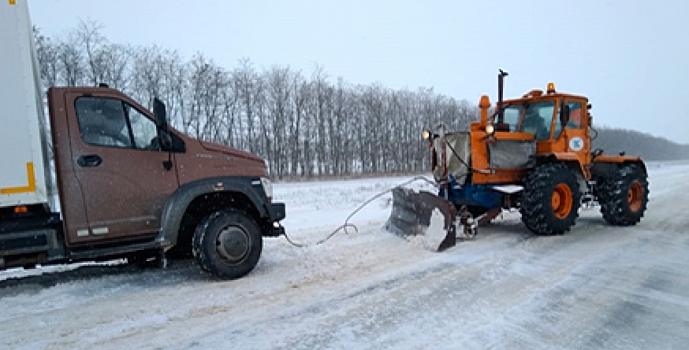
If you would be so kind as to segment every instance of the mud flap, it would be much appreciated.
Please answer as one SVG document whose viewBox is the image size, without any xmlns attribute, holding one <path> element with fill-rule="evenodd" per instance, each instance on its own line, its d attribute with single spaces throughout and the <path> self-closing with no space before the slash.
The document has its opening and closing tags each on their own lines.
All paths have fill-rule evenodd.
<svg viewBox="0 0 689 350">
<path fill-rule="evenodd" d="M 393 198 L 393 205 L 391 214 L 385 226 L 386 230 L 402 237 L 425 235 L 425 245 L 427 249 L 435 251 L 442 251 L 456 244 L 456 234 L 454 222 L 456 214 L 456 209 L 450 202 L 432 193 L 425 191 L 417 192 L 411 189 L 398 187 L 392 190 Z"/>
</svg>

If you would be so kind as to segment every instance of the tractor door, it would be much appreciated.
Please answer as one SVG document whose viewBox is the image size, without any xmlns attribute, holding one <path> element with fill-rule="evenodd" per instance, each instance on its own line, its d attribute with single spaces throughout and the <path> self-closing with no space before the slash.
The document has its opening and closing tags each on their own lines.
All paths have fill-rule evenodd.
<svg viewBox="0 0 689 350">
<path fill-rule="evenodd" d="M 564 98 L 559 105 L 557 118 L 554 120 L 553 133 L 553 138 L 557 145 L 557 152 L 575 153 L 579 159 L 582 165 L 587 164 L 591 148 L 590 140 L 588 132 L 588 121 L 586 117 L 587 111 L 585 110 L 586 102 L 578 99 L 570 98 Z"/>
<path fill-rule="evenodd" d="M 108 89 L 101 93 L 81 93 L 73 91 L 65 93 L 65 109 L 67 115 L 71 166 L 67 166 L 67 174 L 73 183 L 64 187 L 62 191 L 72 191 L 65 196 L 76 200 L 72 203 L 63 205 L 69 245 L 100 242 L 127 241 L 155 235 L 159 231 L 161 215 L 166 199 L 178 186 L 176 169 L 166 170 L 163 165 L 168 159 L 168 152 L 162 151 L 158 142 L 156 125 L 152 117 L 137 104 Z"/>
</svg>

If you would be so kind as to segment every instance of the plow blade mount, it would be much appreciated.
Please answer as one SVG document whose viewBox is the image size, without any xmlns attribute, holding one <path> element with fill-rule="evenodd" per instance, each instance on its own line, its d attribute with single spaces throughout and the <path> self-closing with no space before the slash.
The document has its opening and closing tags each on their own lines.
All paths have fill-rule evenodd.
<svg viewBox="0 0 689 350">
<path fill-rule="evenodd" d="M 432 193 L 425 191 L 417 192 L 411 189 L 398 187 L 392 190 L 393 198 L 393 205 L 391 214 L 385 226 L 386 230 L 402 237 L 425 235 L 425 245 L 428 250 L 441 251 L 456 245 L 456 232 L 454 223 L 456 212 L 454 205 L 448 201 Z"/>
</svg>

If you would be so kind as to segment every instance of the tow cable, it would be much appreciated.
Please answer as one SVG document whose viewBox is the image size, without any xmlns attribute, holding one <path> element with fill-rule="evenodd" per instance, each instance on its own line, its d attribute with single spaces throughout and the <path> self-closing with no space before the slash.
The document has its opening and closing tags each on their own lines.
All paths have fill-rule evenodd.
<svg viewBox="0 0 689 350">
<path fill-rule="evenodd" d="M 435 187 L 437 187 L 436 183 L 423 176 L 417 176 L 396 186 L 383 191 L 375 195 L 367 200 L 349 214 L 342 225 L 339 226 L 324 238 L 316 242 L 315 245 L 321 245 L 334 237 L 337 233 L 342 232 L 349 234 L 349 229 L 353 229 L 354 233 L 358 233 L 358 229 L 356 225 L 349 223 L 349 221 L 355 214 L 375 200 L 386 194 L 391 192 L 395 189 L 408 185 L 414 182 L 422 180 Z M 288 243 L 293 246 L 302 248 L 310 246 L 311 244 L 294 242 L 285 231 L 284 235 Z"/>
</svg>

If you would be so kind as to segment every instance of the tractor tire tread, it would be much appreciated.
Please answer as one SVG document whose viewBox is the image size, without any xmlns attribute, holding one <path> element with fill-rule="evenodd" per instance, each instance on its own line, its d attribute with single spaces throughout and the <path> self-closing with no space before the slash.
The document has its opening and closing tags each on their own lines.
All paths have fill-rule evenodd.
<svg viewBox="0 0 689 350">
<path fill-rule="evenodd" d="M 621 226 L 631 226 L 639 223 L 644 214 L 647 207 L 649 192 L 647 174 L 635 164 L 629 164 L 620 167 L 614 176 L 598 181 L 601 183 L 598 190 L 598 197 L 601 207 L 600 211 L 605 221 L 612 225 Z M 637 211 L 633 211 L 629 204 L 628 195 L 630 187 L 636 181 L 640 181 L 643 190 L 641 207 Z"/>
<path fill-rule="evenodd" d="M 546 163 L 538 166 L 531 171 L 524 180 L 524 193 L 520 210 L 522 221 L 529 230 L 538 235 L 554 235 L 566 233 L 575 224 L 581 199 L 581 195 L 576 177 L 572 171 L 563 163 Z M 559 218 L 554 214 L 551 202 L 555 187 L 563 182 L 570 188 L 572 205 L 569 214 L 564 218 Z"/>
</svg>

